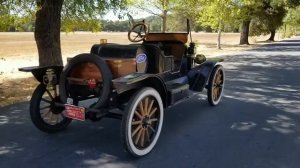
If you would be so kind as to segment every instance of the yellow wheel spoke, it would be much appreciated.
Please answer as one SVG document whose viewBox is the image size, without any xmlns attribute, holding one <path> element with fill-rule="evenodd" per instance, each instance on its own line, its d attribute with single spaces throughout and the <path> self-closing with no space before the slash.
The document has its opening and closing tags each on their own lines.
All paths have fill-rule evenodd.
<svg viewBox="0 0 300 168">
<path fill-rule="evenodd" d="M 143 131 L 142 127 L 139 131 L 135 140 L 135 144 L 137 145 L 140 139 L 142 131 Z"/>
<path fill-rule="evenodd" d="M 151 100 L 148 110 L 148 116 L 150 113 L 150 109 L 151 111 L 154 101 L 155 100 Z"/>
<path fill-rule="evenodd" d="M 221 89 L 223 88 L 219 87 L 218 90 L 218 99 L 221 95 Z"/>
<path fill-rule="evenodd" d="M 216 89 L 214 87 L 212 95 L 214 101 L 216 98 Z"/>
<path fill-rule="evenodd" d="M 137 125 L 142 123 L 142 121 L 134 121 L 133 120 L 132 125 Z"/>
<path fill-rule="evenodd" d="M 145 110 L 144 108 L 145 112 L 144 110 L 146 116 L 147 115 L 149 114 L 148 109 L 148 97 L 146 97 L 145 102 L 145 107 L 144 105 Z"/>
<path fill-rule="evenodd" d="M 133 131 L 132 136 L 132 137 L 136 135 L 135 134 L 142 128 L 142 125 L 140 125 Z"/>
<path fill-rule="evenodd" d="M 147 129 L 146 127 L 145 132 L 147 139 L 147 141 L 150 141 L 150 136 L 148 131 L 148 127 Z"/>
<path fill-rule="evenodd" d="M 150 119 L 150 122 L 155 122 L 159 120 L 156 118 L 152 118 L 154 119 Z"/>
<path fill-rule="evenodd" d="M 157 108 L 156 107 L 150 112 L 149 117 L 151 118 L 154 113 L 156 112 Z"/>
<path fill-rule="evenodd" d="M 155 133 L 156 132 L 154 128 L 150 125 L 148 126 L 153 133 Z"/>
<path fill-rule="evenodd" d="M 135 111 L 135 113 L 138 117 L 138 118 L 142 120 L 143 118 L 139 112 L 137 111 Z"/>
<path fill-rule="evenodd" d="M 143 117 L 144 115 L 145 117 L 145 114 L 142 102 L 142 100 L 139 104 L 140 111 Z"/>
<path fill-rule="evenodd" d="M 145 129 L 144 128 L 142 129 L 141 138 L 140 144 L 143 148 L 144 147 L 145 137 Z"/>
</svg>

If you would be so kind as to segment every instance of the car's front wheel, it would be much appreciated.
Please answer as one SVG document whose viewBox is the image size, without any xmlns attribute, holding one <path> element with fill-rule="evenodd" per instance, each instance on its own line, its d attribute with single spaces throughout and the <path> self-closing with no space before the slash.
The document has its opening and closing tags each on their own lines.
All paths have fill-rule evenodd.
<svg viewBox="0 0 300 168">
<path fill-rule="evenodd" d="M 223 68 L 221 65 L 217 65 L 213 70 L 210 76 L 208 83 L 207 90 L 208 102 L 209 102 L 211 106 L 216 106 L 220 101 L 223 95 L 223 93 L 225 82 L 225 73 Z"/>
<path fill-rule="evenodd" d="M 128 152 L 134 156 L 139 157 L 143 156 L 147 154 L 152 150 L 156 143 L 159 137 L 162 128 L 164 111 L 163 113 L 163 106 L 161 98 L 159 94 L 155 89 L 147 87 L 139 91 L 131 97 L 129 101 L 124 115 L 122 119 L 121 130 L 121 134 L 123 143 Z"/>
</svg>

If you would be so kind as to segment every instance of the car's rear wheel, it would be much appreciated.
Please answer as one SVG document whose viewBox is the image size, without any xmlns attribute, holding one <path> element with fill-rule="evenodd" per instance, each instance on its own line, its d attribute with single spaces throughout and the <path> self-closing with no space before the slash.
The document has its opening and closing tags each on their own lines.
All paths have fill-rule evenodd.
<svg viewBox="0 0 300 168">
<path fill-rule="evenodd" d="M 217 65 L 213 70 L 210 76 L 208 83 L 207 90 L 208 102 L 209 102 L 211 106 L 216 106 L 220 101 L 223 95 L 223 93 L 225 82 L 225 73 L 223 68 L 221 65 Z"/>
<path fill-rule="evenodd" d="M 122 119 L 121 130 L 121 134 L 123 143 L 127 151 L 134 156 L 138 157 L 143 156 L 147 154 L 152 150 L 156 143 L 159 137 L 161 130 L 163 122 L 163 106 L 161 98 L 159 94 L 155 89 L 147 87 L 139 91 L 132 96 L 128 104 L 124 115 Z"/>
<path fill-rule="evenodd" d="M 62 130 L 64 129 L 71 123 L 72 119 L 67 118 L 63 116 L 64 107 L 60 107 L 55 104 L 56 103 L 60 103 L 60 99 L 56 87 L 55 87 L 51 89 L 47 89 L 45 85 L 41 84 L 35 89 L 30 102 L 30 113 L 31 119 L 35 126 L 40 130 L 44 132 L 51 133 L 57 132 Z"/>
</svg>

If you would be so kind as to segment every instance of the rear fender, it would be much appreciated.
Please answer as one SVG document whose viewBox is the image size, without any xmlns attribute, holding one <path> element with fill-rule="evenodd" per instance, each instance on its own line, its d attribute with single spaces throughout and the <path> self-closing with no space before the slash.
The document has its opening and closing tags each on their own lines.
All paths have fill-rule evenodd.
<svg viewBox="0 0 300 168">
<path fill-rule="evenodd" d="M 59 80 L 61 72 L 62 72 L 63 66 L 47 66 L 45 67 L 33 66 L 31 67 L 25 67 L 19 68 L 19 71 L 26 72 L 31 72 L 36 79 L 37 80 L 41 83 L 44 84 L 49 84 L 49 80 L 51 83 L 52 84 L 57 84 Z"/>
<path fill-rule="evenodd" d="M 205 87 L 212 72 L 215 66 L 219 64 L 218 62 L 217 62 L 208 61 L 200 65 L 195 67 L 189 71 L 187 76 L 188 76 L 190 88 L 190 90 L 201 92 Z"/>
</svg>

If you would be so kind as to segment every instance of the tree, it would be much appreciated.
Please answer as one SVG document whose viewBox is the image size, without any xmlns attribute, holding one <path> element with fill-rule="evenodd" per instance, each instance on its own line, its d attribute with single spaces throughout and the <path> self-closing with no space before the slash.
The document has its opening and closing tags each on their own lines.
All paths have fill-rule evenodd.
<svg viewBox="0 0 300 168">
<path fill-rule="evenodd" d="M 27 4 L 22 1 L 18 2 L 16 2 L 16 4 L 12 6 L 10 3 L 12 2 L 10 1 L 6 0 L 4 1 L 0 1 L 0 31 L 26 31 L 32 29 L 32 22 L 34 19 L 34 12 L 30 12 L 32 11 L 28 9 L 31 8 L 31 4 L 29 3 Z M 25 10 L 23 9 L 27 9 L 28 10 Z"/>
<path fill-rule="evenodd" d="M 240 9 L 238 15 L 239 17 L 242 21 L 240 44 L 249 44 L 248 39 L 249 33 L 249 29 L 251 20 L 255 18 L 261 22 L 262 22 L 262 18 L 256 17 L 262 13 L 264 14 L 262 15 L 268 15 L 265 20 L 263 24 L 268 28 L 271 33 L 270 40 L 275 36 L 275 32 L 278 27 L 282 25 L 282 20 L 284 16 L 285 12 L 285 9 L 297 6 L 300 4 L 300 0 L 263 0 L 265 1 L 257 0 L 236 0 L 235 2 L 239 7 Z"/>
<path fill-rule="evenodd" d="M 22 1 L 18 0 L 1 0 L 0 4 L 11 12 L 8 14 L 16 13 L 20 16 L 20 12 L 26 13 L 31 12 L 36 12 L 35 29 L 34 34 L 37 45 L 39 57 L 39 66 L 59 65 L 63 65 L 62 59 L 60 39 L 61 19 L 78 20 L 90 20 L 94 21 L 99 20 L 99 16 L 104 13 L 109 9 L 114 9 L 114 11 L 125 8 L 129 1 L 123 0 L 111 0 L 107 1 L 103 0 L 86 1 L 80 0 L 40 0 L 32 1 L 26 0 Z"/>
<path fill-rule="evenodd" d="M 283 6 L 278 6 L 273 4 L 265 3 L 265 5 L 262 11 L 257 13 L 256 14 L 254 18 L 252 20 L 251 26 L 251 30 L 250 35 L 258 35 L 265 34 L 265 35 L 270 33 L 270 38 L 267 40 L 272 41 L 274 41 L 276 30 L 283 24 L 283 20 L 287 12 L 285 7 Z"/>
<path fill-rule="evenodd" d="M 167 17 L 170 12 L 174 10 L 175 10 L 176 6 L 179 4 L 180 0 L 137 0 L 139 1 L 135 1 L 135 5 L 133 5 L 134 7 L 147 12 L 150 14 L 157 16 L 159 16 L 162 20 L 162 32 L 166 32 L 167 28 Z"/>
<path fill-rule="evenodd" d="M 66 1 L 60 0 L 61 1 L 53 0 L 37 0 L 37 7 L 35 27 L 35 38 L 37 45 L 39 56 L 39 60 L 40 66 L 53 65 L 62 65 L 61 47 L 60 40 L 61 17 L 68 18 L 79 18 L 83 19 L 87 18 L 91 19 L 97 19 L 98 15 L 104 13 L 106 9 L 113 8 L 123 7 L 127 3 L 124 1 L 115 0 L 107 1 L 92 1 L 70 0 Z"/>
<path fill-rule="evenodd" d="M 225 23 L 232 23 L 234 19 L 234 13 L 235 7 L 231 0 L 204 0 L 200 3 L 203 7 L 202 11 L 201 9 L 201 14 L 199 18 L 200 23 L 204 26 L 209 26 L 213 29 L 218 31 L 218 35 L 217 46 L 218 49 L 221 49 L 221 35 L 222 31 L 224 28 Z"/>
<path fill-rule="evenodd" d="M 290 8 L 287 13 L 286 17 L 284 19 L 284 32 L 283 36 L 285 37 L 289 37 L 296 34 L 297 32 L 297 28 L 299 28 L 300 26 L 300 6 L 296 7 L 298 8 Z"/>
<path fill-rule="evenodd" d="M 259 0 L 236 0 L 235 3 L 238 9 L 237 12 L 237 19 L 239 19 L 241 23 L 240 38 L 240 45 L 245 45 L 243 44 L 249 45 L 249 39 L 248 41 L 250 26 L 250 24 L 253 17 L 256 12 L 259 11 L 263 3 L 263 1 Z"/>
</svg>

